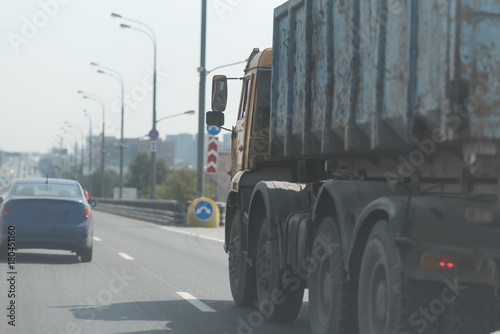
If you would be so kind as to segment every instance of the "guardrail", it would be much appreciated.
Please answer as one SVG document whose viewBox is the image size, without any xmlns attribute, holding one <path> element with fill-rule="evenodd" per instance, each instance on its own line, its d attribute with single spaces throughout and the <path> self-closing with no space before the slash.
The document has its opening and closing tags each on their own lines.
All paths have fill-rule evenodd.
<svg viewBox="0 0 500 334">
<path fill-rule="evenodd" d="M 98 203 L 95 210 L 114 214 L 131 218 L 144 220 L 164 225 L 186 225 L 187 211 L 191 202 L 182 202 L 171 200 L 126 200 L 103 198 L 94 198 Z M 224 225 L 225 221 L 225 215 L 226 203 L 217 202 L 220 215 L 220 225 Z"/>
</svg>

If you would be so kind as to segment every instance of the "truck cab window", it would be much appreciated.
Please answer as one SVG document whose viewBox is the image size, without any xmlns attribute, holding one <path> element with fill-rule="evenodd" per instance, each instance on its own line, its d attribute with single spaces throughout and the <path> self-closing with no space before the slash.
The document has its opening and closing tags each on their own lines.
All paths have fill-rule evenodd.
<svg viewBox="0 0 500 334">
<path fill-rule="evenodd" d="M 238 119 L 244 119 L 245 117 L 246 112 L 248 103 L 248 89 L 249 91 L 250 78 L 245 78 L 244 83 L 243 81 L 242 95 L 240 108 L 239 115 Z"/>
<path fill-rule="evenodd" d="M 260 128 L 269 128 L 270 112 L 271 102 L 270 98 L 271 92 L 271 70 L 259 70 L 257 78 L 256 89 L 256 105 L 254 117 L 254 125 Z"/>
</svg>

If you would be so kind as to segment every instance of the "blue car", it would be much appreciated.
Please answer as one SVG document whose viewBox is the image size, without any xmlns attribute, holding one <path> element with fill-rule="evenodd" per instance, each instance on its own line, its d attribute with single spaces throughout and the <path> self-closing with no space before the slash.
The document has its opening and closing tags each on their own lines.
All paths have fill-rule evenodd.
<svg viewBox="0 0 500 334">
<path fill-rule="evenodd" d="M 5 257 L 8 252 L 7 241 L 17 249 L 33 248 L 38 249 L 51 249 L 66 250 L 76 253 L 82 263 L 92 261 L 93 245 L 93 227 L 92 208 L 98 203 L 93 200 L 87 200 L 85 193 L 78 181 L 65 179 L 37 178 L 28 178 L 24 179 L 15 179 L 5 199 L 0 197 L 1 210 L 0 219 L 0 256 Z M 11 238 L 7 239 L 10 233 Z"/>
</svg>

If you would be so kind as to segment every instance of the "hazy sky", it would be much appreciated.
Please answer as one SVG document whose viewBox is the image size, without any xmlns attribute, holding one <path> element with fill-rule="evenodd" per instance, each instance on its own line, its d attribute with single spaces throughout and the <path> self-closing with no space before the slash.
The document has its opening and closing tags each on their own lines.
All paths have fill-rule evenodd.
<svg viewBox="0 0 500 334">
<path fill-rule="evenodd" d="M 81 131 L 89 132 L 89 119 L 84 116 L 84 108 L 88 111 L 92 120 L 93 135 L 100 134 L 102 126 L 102 113 L 100 105 L 96 102 L 82 98 L 76 91 L 81 90 L 100 96 L 105 102 L 106 135 L 120 136 L 120 86 L 117 80 L 107 75 L 98 74 L 95 67 L 89 66 L 92 61 L 116 70 L 122 75 L 125 84 L 126 110 L 124 133 L 126 138 L 134 138 L 147 134 L 152 127 L 152 86 L 153 50 L 152 43 L 146 35 L 136 30 L 118 28 L 121 21 L 110 16 L 112 12 L 143 22 L 154 30 L 157 40 L 157 118 L 196 109 L 195 116 L 184 115 L 159 122 L 157 127 L 162 138 L 169 134 L 198 132 L 198 100 L 201 23 L 201 0 L 0 0 L 0 151 L 47 152 L 52 146 L 59 146 L 57 138 L 62 135 L 65 146 L 81 140 Z M 207 0 L 207 69 L 245 60 L 254 47 L 264 48 L 272 46 L 273 9 L 286 1 L 282 0 Z M 230 98 L 226 118 L 226 125 L 234 124 L 240 87 L 238 81 L 230 84 Z M 244 63 L 212 72 L 207 76 L 206 111 L 210 109 L 209 99 L 212 74 L 241 75 Z M 75 129 L 66 133 L 61 129 L 65 121 L 72 123 Z"/>
</svg>

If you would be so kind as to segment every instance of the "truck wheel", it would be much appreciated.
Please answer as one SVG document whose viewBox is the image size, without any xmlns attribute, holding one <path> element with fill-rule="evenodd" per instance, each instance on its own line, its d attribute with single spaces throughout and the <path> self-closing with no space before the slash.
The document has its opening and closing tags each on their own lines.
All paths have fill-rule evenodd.
<svg viewBox="0 0 500 334">
<path fill-rule="evenodd" d="M 246 255 L 242 248 L 240 211 L 237 210 L 231 227 L 229 249 L 229 273 L 231 292 L 236 305 L 245 306 L 251 305 L 256 299 L 255 272 L 254 268 L 248 264 Z"/>
<path fill-rule="evenodd" d="M 391 229 L 388 223 L 382 220 L 375 224 L 370 234 L 364 253 L 360 271 L 358 295 L 358 321 L 360 333 L 381 334 L 407 333 L 432 334 L 438 333 L 439 323 L 437 317 L 432 321 L 421 319 L 417 312 L 419 308 L 430 304 L 439 294 L 439 290 L 435 290 L 436 284 L 432 282 L 409 280 L 402 275 L 401 257 L 399 251 L 394 242 Z"/>
<path fill-rule="evenodd" d="M 313 243 L 312 254 L 314 260 L 317 265 L 317 269 L 311 272 L 309 279 L 309 289 L 311 326 L 312 332 L 316 334 L 336 333 L 354 333 L 356 332 L 352 325 L 355 309 L 352 301 L 353 297 L 348 295 L 348 289 L 347 273 L 345 269 L 341 245 L 340 234 L 336 222 L 330 217 L 326 217 L 321 222 L 317 232 Z"/>
<path fill-rule="evenodd" d="M 296 319 L 301 308 L 304 291 L 304 283 L 297 277 L 291 277 L 281 270 L 280 271 L 278 234 L 274 225 L 270 226 L 265 218 L 262 223 L 258 241 L 256 269 L 258 307 L 266 319 L 277 322 L 291 322 Z M 288 286 L 284 286 L 282 279 L 286 276 L 288 282 L 294 282 Z"/>
<path fill-rule="evenodd" d="M 358 313 L 359 329 L 360 333 L 383 334 L 392 334 L 401 332 L 402 313 L 403 301 L 403 283 L 401 275 L 401 266 L 399 252 L 394 243 L 392 236 L 392 232 L 385 221 L 379 221 L 374 226 L 367 243 L 362 261 L 359 282 L 358 305 Z"/>
</svg>

